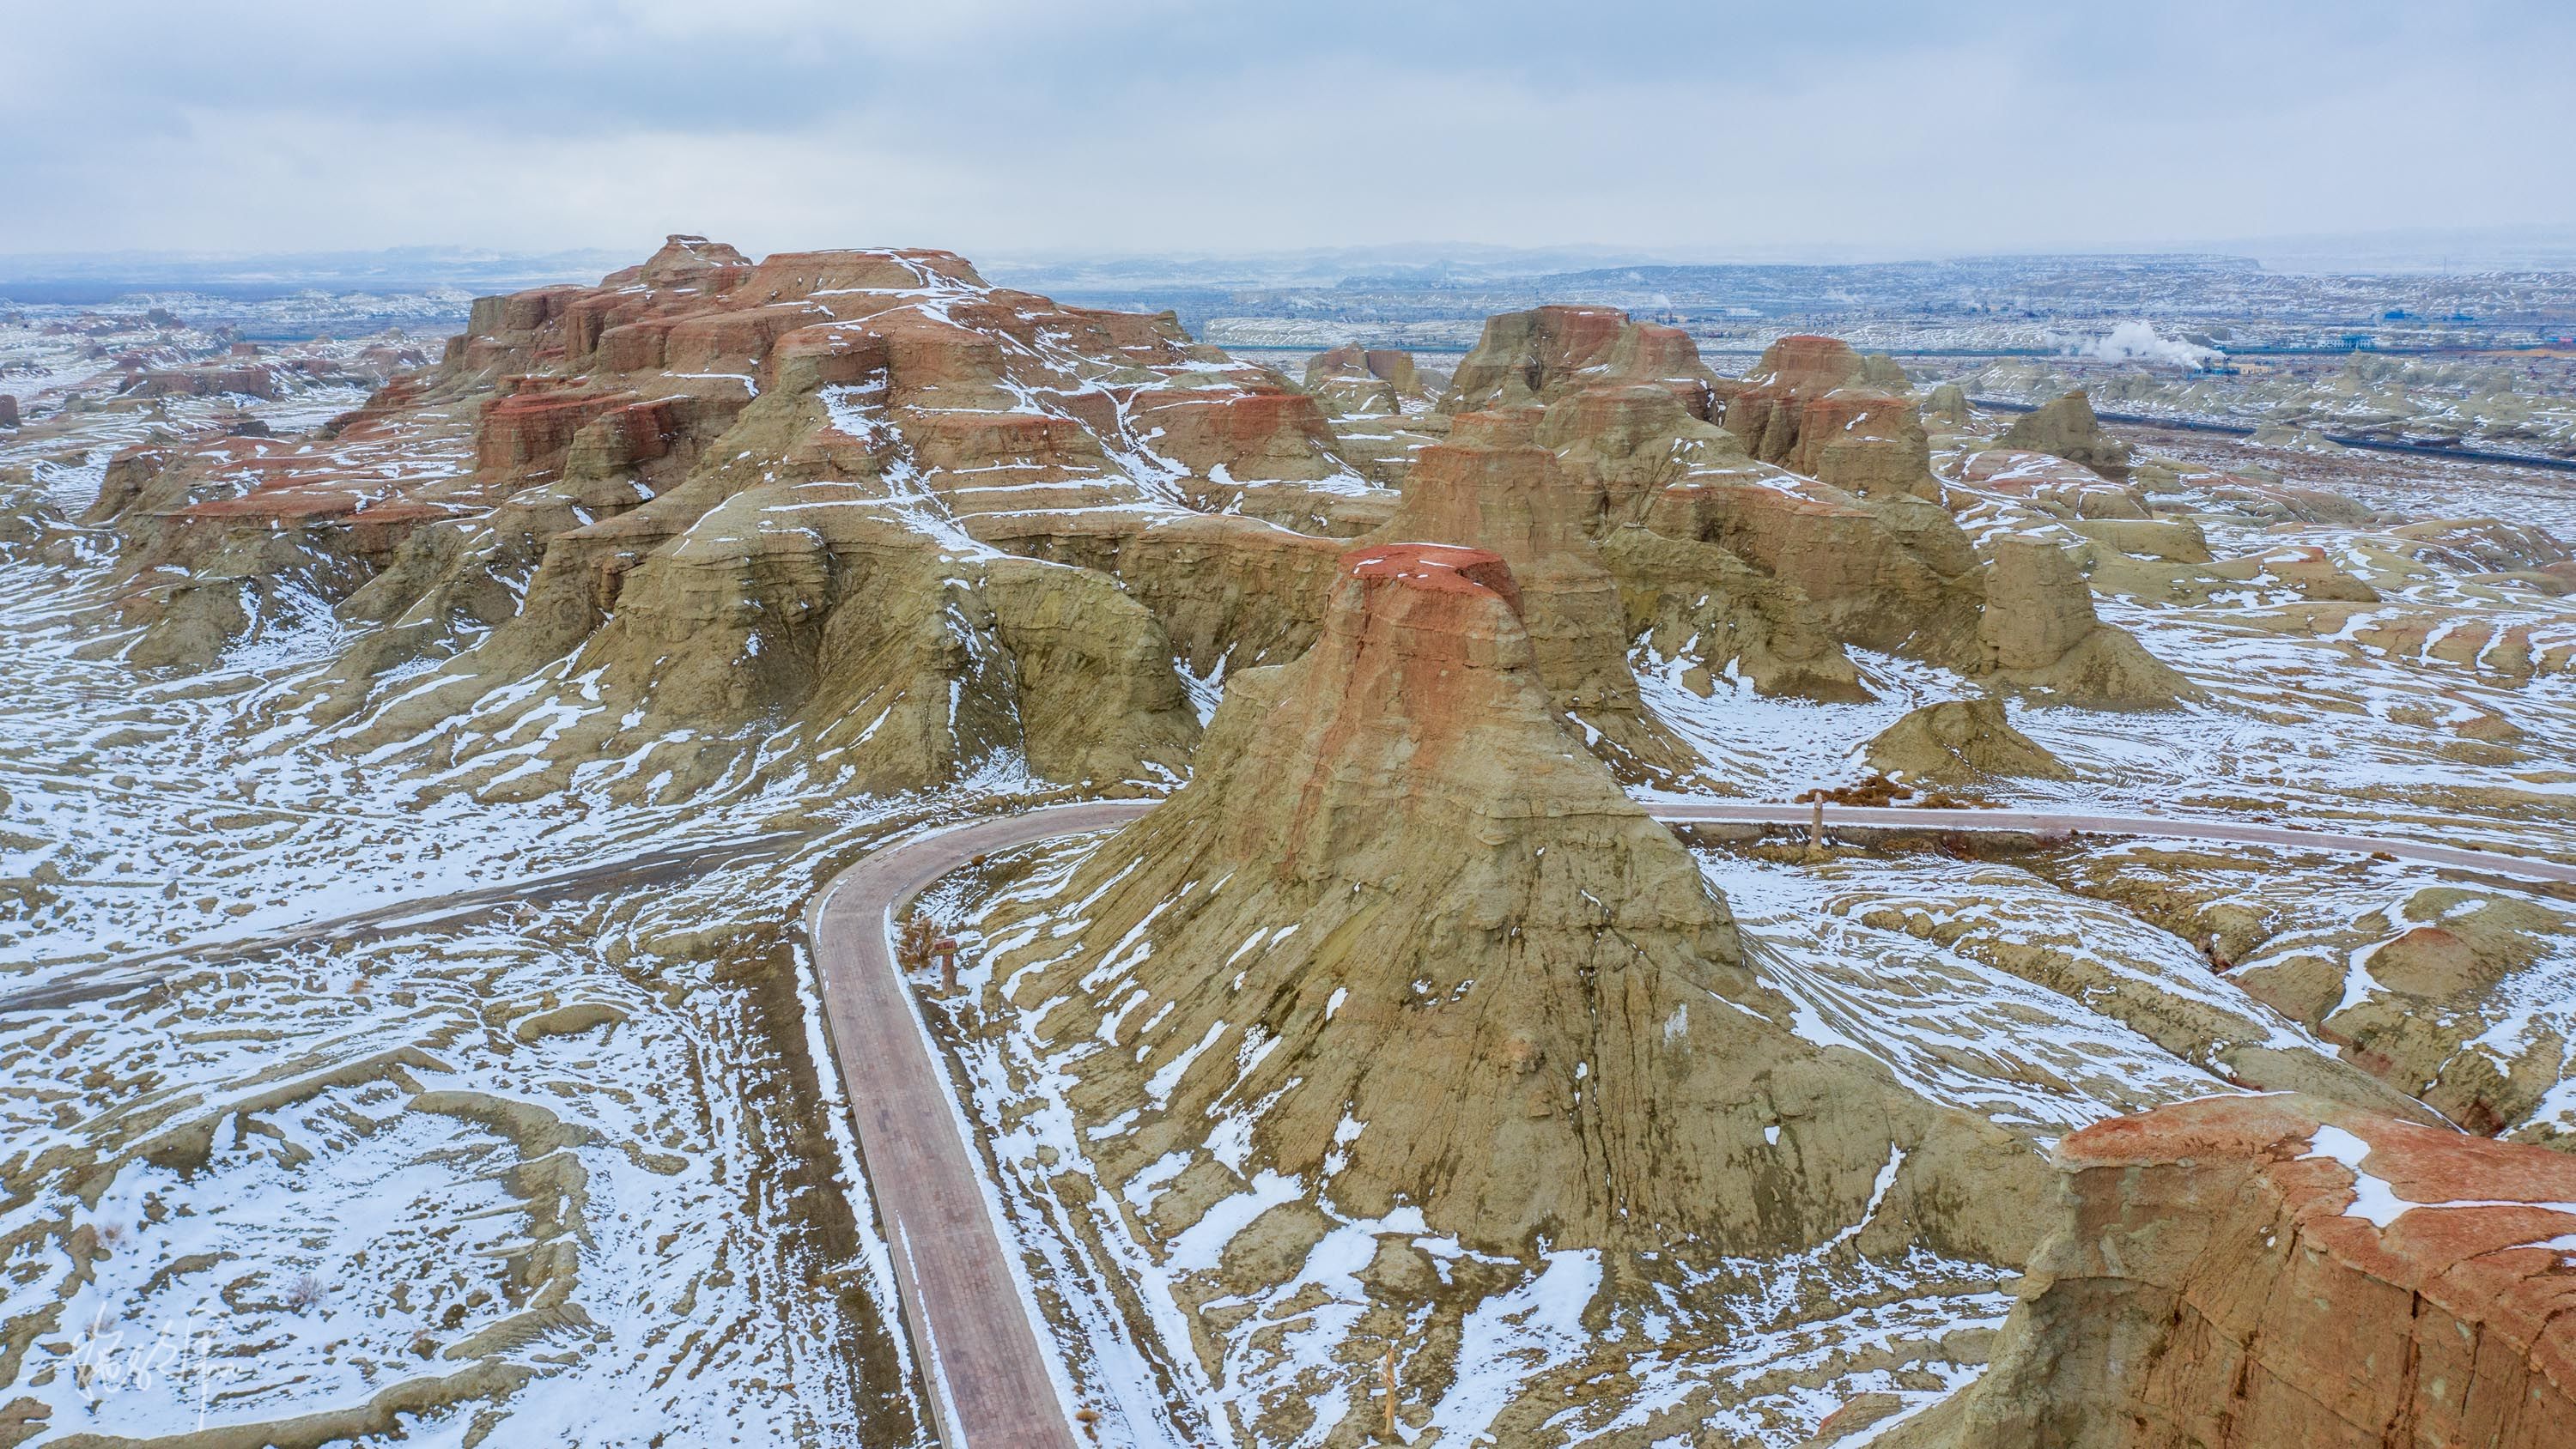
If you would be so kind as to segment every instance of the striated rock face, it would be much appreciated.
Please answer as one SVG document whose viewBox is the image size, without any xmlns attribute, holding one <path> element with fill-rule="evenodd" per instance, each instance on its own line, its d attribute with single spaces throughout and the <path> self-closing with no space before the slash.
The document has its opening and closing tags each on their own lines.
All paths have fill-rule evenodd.
<svg viewBox="0 0 2576 1449">
<path fill-rule="evenodd" d="M 1670 390 L 1694 416 L 1707 420 L 1719 404 L 1725 387 L 1703 364 L 1689 336 L 1676 328 L 1633 322 L 1624 312 L 1607 307 L 1549 306 L 1490 317 L 1477 345 L 1460 364 L 1438 410 L 1450 414 L 1496 409 L 1534 401 L 1548 403 L 1579 389 L 1604 385 L 1651 384 Z"/>
<path fill-rule="evenodd" d="M 1462 414 L 1445 442 L 1420 452 L 1399 508 L 1378 537 L 1388 542 L 1435 541 L 1486 549 L 1504 560 L 1520 587 L 1519 618 L 1532 650 L 1534 668 L 1557 708 L 1583 731 L 1593 748 L 1622 778 L 1670 781 L 1700 766 L 1697 756 L 1643 707 L 1627 655 L 1629 631 L 1620 589 L 1593 538 L 1607 511 L 1608 497 L 1600 482 L 1563 466 L 1557 454 L 1534 440 L 1539 410 L 1526 407 L 1509 412 Z"/>
<path fill-rule="evenodd" d="M 1452 542 L 1503 556 L 1530 597 L 1521 623 L 1555 707 L 1625 779 L 1724 788 L 1645 701 L 1714 693 L 1731 676 L 1766 694 L 1861 698 L 1848 645 L 1903 652 L 2056 697 L 2137 702 L 2159 687 L 2149 660 L 2091 617 L 2080 582 L 1999 562 L 1991 574 L 1943 509 L 1906 491 L 1923 438 L 1890 367 L 1823 339 L 1785 339 L 1745 408 L 1777 464 L 1710 420 L 1723 389 L 1682 334 L 1600 308 L 1543 308 L 1497 317 L 1435 411 L 1405 354 L 1342 348 L 1314 359 L 1312 391 L 1190 343 L 1172 319 L 1088 311 L 983 283 L 965 260 L 941 251 L 794 252 L 756 261 L 705 238 L 681 237 L 597 287 L 548 287 L 479 302 L 435 369 L 394 379 L 312 439 L 190 436 L 116 459 L 88 519 L 120 534 L 135 662 L 202 666 L 263 629 L 347 634 L 328 670 L 300 678 L 281 704 L 394 765 L 430 759 L 472 789 L 539 795 L 586 771 L 609 790 L 678 800 L 755 759 L 784 770 L 824 760 L 849 790 L 894 791 L 947 783 L 1014 759 L 1050 781 L 1099 785 L 1166 779 L 1183 769 L 1222 674 L 1292 658 L 1320 633 L 1338 539 Z M 1331 386 L 1362 382 L 1395 394 L 1396 412 L 1334 411 Z M 466 713 L 479 721 L 453 748 L 423 742 Z M 1085 694 L 1126 702 L 1114 723 Z"/>
<path fill-rule="evenodd" d="M 2072 773 L 2042 746 L 2011 726 L 2001 701 L 1988 695 L 1971 699 L 1946 701 L 1914 709 L 1868 743 L 1865 756 L 1871 768 L 1889 777 L 1946 784 L 1967 783 L 1991 775 L 2061 779 Z"/>
<path fill-rule="evenodd" d="M 1793 471 L 1808 474 L 1864 497 L 1900 494 L 1931 498 L 1938 493 L 1929 473 L 1929 444 L 1916 407 L 1910 398 L 1862 388 L 1842 388 L 1808 402 L 1802 408 L 1796 444 L 1783 463 Z"/>
<path fill-rule="evenodd" d="M 2101 624 L 2094 612 L 2091 592 L 2068 553 L 2043 539 L 2010 535 L 1996 542 L 1977 636 L 1994 673 L 2016 686 L 2049 692 L 2076 702 L 2115 707 L 2154 707 L 2200 696 L 2201 690 L 2149 654 L 2130 634 Z"/>
<path fill-rule="evenodd" d="M 2576 1158 L 2377 1118 L 2312 1098 L 2280 1096 L 2201 1100 L 2099 1124 L 2065 1138 L 2058 1151 L 2065 1178 L 2058 1227 L 2039 1251 L 1985 1378 L 1877 1442 L 1907 1449 L 2174 1449 L 2242 1445 L 2279 1449 L 2456 1445 L 2557 1449 L 2576 1427 Z"/>
<path fill-rule="evenodd" d="M 1811 1244 L 1864 1220 L 2007 1261 L 2023 1228 L 1988 1185 L 2027 1177 L 2031 1161 L 1994 1126 L 1907 1095 L 1870 1063 L 1813 1049 L 1787 1030 L 1788 1007 L 1748 973 L 1729 914 L 1678 841 L 1641 811 L 1558 721 L 1521 616 L 1528 597 L 1496 554 L 1435 545 L 1393 544 L 1352 549 L 1337 570 L 1320 639 L 1298 663 L 1232 679 L 1191 781 L 1153 814 L 1108 840 L 1046 899 L 1010 904 L 983 931 L 1008 943 L 994 974 L 1060 1052 L 1075 1116 L 1088 1126 L 1095 1164 L 1117 1184 L 1147 1169 L 1184 1186 L 1160 1210 L 1171 1233 L 1256 1175 L 1279 1174 L 1361 1218 L 1416 1205 L 1433 1229 L 1500 1252 L 1703 1237 L 1722 1251 Z M 1242 1141 L 1220 1154 L 1209 1124 L 1255 1101 Z"/>
<path fill-rule="evenodd" d="M 1302 385 L 1333 417 L 1347 419 L 1396 416 L 1405 412 L 1408 404 L 1425 404 L 1437 401 L 1438 389 L 1432 386 L 1432 377 L 1419 369 L 1410 351 L 1363 348 L 1353 343 L 1310 356 L 1303 368 Z"/>
<path fill-rule="evenodd" d="M 1288 528 L 1330 535 L 1356 534 L 1382 519 L 1395 501 L 1364 486 L 1340 452 L 1337 439 L 1317 399 L 1266 378 L 1212 388 L 1139 390 L 1130 405 L 1129 423 L 1159 455 L 1189 471 L 1178 487 L 1192 508 L 1260 517 Z"/>
<path fill-rule="evenodd" d="M 1700 691 L 1710 671 L 1736 667 L 1765 692 L 1852 699 L 1861 695 L 1842 642 L 1918 650 L 1939 658 L 1968 658 L 1976 608 L 1975 556 L 1966 538 L 1939 508 L 1912 498 L 1865 500 L 1751 459 L 1736 436 L 1691 413 L 1669 388 L 1646 384 L 1611 384 L 1570 389 L 1537 415 L 1531 435 L 1585 492 L 1590 524 L 1629 604 L 1629 636 L 1650 635 L 1649 648 Z M 1491 429 L 1462 415 L 1459 427 Z"/>
<path fill-rule="evenodd" d="M 2077 388 L 2020 417 L 2001 437 L 2002 447 L 2045 453 L 2076 463 L 2115 482 L 2125 481 L 2131 469 L 2130 445 L 2103 435 L 2085 391 Z"/>
<path fill-rule="evenodd" d="M 1648 525 L 1664 492 L 1690 484 L 1713 488 L 1759 470 L 1730 435 L 1691 412 L 1672 388 L 1652 383 L 1614 383 L 1571 389 L 1550 404 L 1457 415 L 1438 441 L 1419 444 L 1404 506 L 1380 535 L 1488 547 L 1505 556 L 1530 586 L 1530 629 L 1541 648 L 1541 668 L 1563 708 L 1581 719 L 1596 750 L 1628 779 L 1662 776 L 1694 766 L 1696 758 L 1641 706 L 1627 656 L 1633 644 L 1684 688 L 1706 697 L 1720 672 L 1732 672 L 1765 694 L 1862 698 L 1854 667 L 1822 615 L 1794 580 L 1773 576 L 1703 538 L 1658 532 Z M 1615 582 L 1617 609 L 1605 607 L 1604 578 Z"/>
<path fill-rule="evenodd" d="M 1796 334 L 1773 343 L 1725 406 L 1725 427 L 1743 439 L 1752 456 L 1864 496 L 1904 495 L 1938 497 L 1931 475 L 1929 443 L 1915 402 L 1903 394 L 1904 378 L 1885 358 L 1863 359 L 1838 338 Z"/>
<path fill-rule="evenodd" d="M 1706 699 L 1715 693 L 1718 674 L 1732 673 L 1763 695 L 1848 701 L 1868 698 L 1853 661 L 1827 627 L 1822 614 L 1795 583 L 1764 574 L 1732 552 L 1704 541 L 1671 537 L 1631 523 L 1612 530 L 1602 539 L 1601 556 L 1617 580 L 1629 630 L 1647 658 L 1659 664 L 1681 688 Z"/>
<path fill-rule="evenodd" d="M 1383 524 L 1396 499 L 1349 468 L 1316 401 L 1270 372 L 1194 346 L 1171 318 L 1092 312 L 984 284 L 963 259 L 937 251 L 814 252 L 751 259 L 705 238 L 673 237 L 655 256 L 592 287 L 551 287 L 481 301 L 435 371 L 389 384 L 322 441 L 191 440 L 118 461 L 93 513 L 125 534 L 141 662 L 205 663 L 286 598 L 370 626 L 297 705 L 392 761 L 499 688 L 524 684 L 439 759 L 477 789 L 516 795 L 560 788 L 579 769 L 619 790 L 677 799 L 755 758 L 828 768 L 852 791 L 917 789 L 1015 757 L 1043 779 L 1102 786 L 1177 773 L 1200 729 L 1175 663 L 1206 675 L 1291 656 L 1314 638 L 1332 543 Z M 473 757 L 536 716 L 536 746 Z"/>
<path fill-rule="evenodd" d="M 1794 585 L 1816 606 L 1833 636 L 1846 643 L 1976 667 L 1975 633 L 1982 597 L 1974 548 L 1945 512 L 1918 499 L 1861 500 L 1844 491 L 1757 465 L 1697 473 L 1662 490 L 1649 504 L 1645 524 L 1658 533 L 1717 544 L 1774 577 Z"/>
</svg>

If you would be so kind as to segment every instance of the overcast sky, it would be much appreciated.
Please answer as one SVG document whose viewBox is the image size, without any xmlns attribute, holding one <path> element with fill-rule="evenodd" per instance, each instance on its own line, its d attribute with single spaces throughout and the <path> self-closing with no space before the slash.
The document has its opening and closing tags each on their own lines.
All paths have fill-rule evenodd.
<svg viewBox="0 0 2576 1449">
<path fill-rule="evenodd" d="M 1714 257 L 1810 246 L 1885 255 L 2106 246 L 2417 226 L 2576 225 L 2576 5 L 2533 3 L 1818 3 L 1183 3 L 1179 0 L 815 0 L 444 0 L 416 5 L 0 0 L 0 253 L 100 249 L 246 251 L 451 244 L 512 250 L 647 246 L 669 230 L 706 231 L 752 251 L 883 242 L 980 253 L 1232 251 L 1407 241 L 1606 245 Z"/>
</svg>

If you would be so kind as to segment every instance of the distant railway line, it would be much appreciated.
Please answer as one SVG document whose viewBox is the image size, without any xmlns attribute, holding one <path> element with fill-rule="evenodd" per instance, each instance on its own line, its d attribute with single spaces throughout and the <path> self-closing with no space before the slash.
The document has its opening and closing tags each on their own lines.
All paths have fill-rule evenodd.
<svg viewBox="0 0 2576 1449">
<path fill-rule="evenodd" d="M 2326 440 L 2348 447 L 2401 454 L 2539 468 L 2564 472 L 2576 472 L 2576 459 L 2395 441 L 2348 434 L 2320 433 Z M 2258 430 L 2253 426 L 2095 409 L 2095 416 L 2101 422 L 2156 427 L 2229 436 L 2251 436 Z M 2022 413 L 2034 411 L 2040 405 L 1996 398 L 1976 397 L 1969 399 L 1974 406 L 1989 410 Z"/>
</svg>

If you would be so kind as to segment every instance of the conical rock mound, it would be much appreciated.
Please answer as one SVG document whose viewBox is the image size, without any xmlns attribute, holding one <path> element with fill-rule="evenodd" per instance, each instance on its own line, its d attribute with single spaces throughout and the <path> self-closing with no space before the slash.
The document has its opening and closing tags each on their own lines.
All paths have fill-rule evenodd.
<svg viewBox="0 0 2576 1449">
<path fill-rule="evenodd" d="M 2009 534 L 1995 541 L 1978 632 L 1988 673 L 2012 686 L 2099 707 L 2159 708 L 2205 697 L 2188 679 L 2147 652 L 2134 636 L 2097 618 L 2090 590 L 2069 553 L 2045 539 Z"/>
<path fill-rule="evenodd" d="M 1993 775 L 2059 779 L 2073 773 L 2049 751 L 2010 724 L 2002 701 L 1989 695 L 1973 698 L 1938 702 L 1912 710 L 1866 745 L 1866 758 L 1871 768 L 1891 777 L 1944 784 L 1968 783 Z"/>
<path fill-rule="evenodd" d="M 1262 1182 L 1362 1219 L 1418 1208 L 1432 1229 L 1493 1250 L 1707 1242 L 1724 1252 L 1807 1246 L 1868 1223 L 1882 1246 L 1922 1240 L 2009 1262 L 2028 1238 L 1992 1204 L 2036 1200 L 2038 1160 L 1987 1123 L 1906 1095 L 1873 1062 L 1808 1046 L 1783 1025 L 1790 1008 L 1749 973 L 1730 915 L 1681 844 L 1630 800 L 1557 721 L 1503 561 L 1483 551 L 1417 544 L 1361 548 L 1344 555 L 1318 644 L 1299 662 L 1240 675 L 1213 722 L 1193 781 L 1152 814 L 1103 844 L 1047 899 L 1010 905 L 981 928 L 1001 945 L 995 979 L 1038 1020 L 1097 1169 L 1150 1210 L 1153 1230 L 1177 1235 Z"/>
<path fill-rule="evenodd" d="M 2103 434 L 2086 392 L 2077 388 L 2020 417 L 2001 437 L 2000 446 L 2044 453 L 2081 465 L 2114 482 L 2126 481 L 2132 467 L 2132 451 L 2128 444 Z"/>
</svg>

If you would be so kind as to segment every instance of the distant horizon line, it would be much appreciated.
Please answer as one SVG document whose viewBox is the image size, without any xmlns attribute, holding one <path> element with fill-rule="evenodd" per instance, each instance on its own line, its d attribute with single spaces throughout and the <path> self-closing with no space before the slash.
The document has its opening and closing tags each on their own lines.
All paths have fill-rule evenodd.
<svg viewBox="0 0 2576 1449">
<path fill-rule="evenodd" d="M 1459 264 L 1480 280 L 1621 269 L 1761 268 L 1862 268 L 2020 263 L 2239 264 L 2256 270 L 2293 274 L 2576 271 L 2576 226 L 2536 224 L 2470 228 L 2405 228 L 2187 242 L 1877 251 L 1838 243 L 1626 248 L 1599 242 L 1530 245 L 1463 241 L 1362 242 L 1253 250 L 1042 247 L 963 252 L 987 271 L 1032 274 L 1146 266 L 1199 270 L 1346 268 L 1349 278 Z M 643 259 L 659 244 L 513 249 L 440 242 L 381 247 L 290 250 L 153 249 L 0 252 L 0 297 L 12 286 L 56 288 L 318 287 L 414 289 L 591 279 Z M 1289 287 L 1314 284 L 1313 276 L 1207 279 L 1207 283 Z M 1176 285 L 1181 277 L 1139 278 L 1125 285 Z M 788 246 L 749 255 L 825 249 Z M 917 244 L 862 243 L 851 250 Z"/>
</svg>

